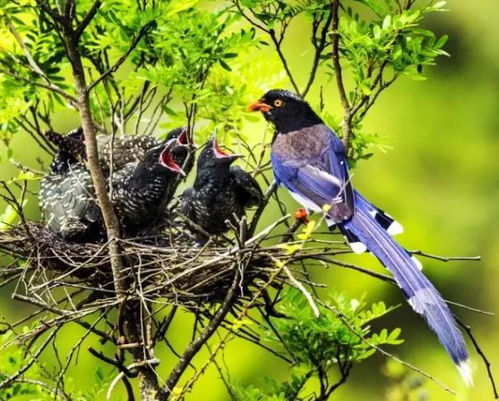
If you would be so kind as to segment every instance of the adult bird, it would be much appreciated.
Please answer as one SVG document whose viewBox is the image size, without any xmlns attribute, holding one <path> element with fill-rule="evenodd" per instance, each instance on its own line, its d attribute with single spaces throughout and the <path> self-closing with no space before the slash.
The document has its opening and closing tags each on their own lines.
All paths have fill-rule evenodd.
<svg viewBox="0 0 499 401">
<path fill-rule="evenodd" d="M 124 164 L 122 168 L 113 173 L 111 180 L 113 187 L 113 204 L 116 208 L 126 236 L 133 236 L 140 232 L 149 228 L 153 219 L 164 213 L 165 207 L 173 194 L 172 184 L 177 182 L 176 174 L 185 174 L 176 161 L 177 148 L 185 146 L 177 144 L 179 139 L 175 138 L 155 146 L 145 152 L 139 161 Z M 69 163 L 67 168 L 53 170 L 42 179 L 40 191 L 40 205 L 48 227 L 53 232 L 68 240 L 83 242 L 98 242 L 104 238 L 104 229 L 101 215 L 95 199 L 94 189 L 89 171 L 83 162 L 76 160 Z"/>
<path fill-rule="evenodd" d="M 228 153 L 220 148 L 215 137 L 211 137 L 198 157 L 196 178 L 192 187 L 185 190 L 182 196 L 181 207 L 182 213 L 199 226 L 207 233 L 211 235 L 224 234 L 229 228 L 227 221 L 235 221 L 234 216 L 240 220 L 245 214 L 245 209 L 258 204 L 263 196 L 260 186 L 252 176 L 238 166 L 230 165 L 242 155 Z M 203 244 L 207 239 L 197 232 L 198 241 Z"/>
<path fill-rule="evenodd" d="M 467 385 L 472 385 L 472 379 L 467 348 L 463 337 L 449 308 L 437 290 L 421 271 L 419 263 L 414 260 L 408 252 L 393 239 L 391 235 L 401 231 L 401 226 L 390 217 L 368 201 L 352 188 L 345 149 L 341 141 L 301 97 L 289 91 L 276 89 L 268 91 L 261 99 L 249 106 L 250 111 L 261 111 L 264 118 L 275 126 L 277 135 L 272 147 L 271 160 L 274 173 L 277 183 L 284 185 L 295 199 L 306 208 L 312 211 L 325 211 L 327 223 L 330 227 L 336 225 L 346 237 L 355 253 L 359 253 L 368 250 L 390 271 L 413 309 L 423 316 L 449 354 Z"/>
</svg>

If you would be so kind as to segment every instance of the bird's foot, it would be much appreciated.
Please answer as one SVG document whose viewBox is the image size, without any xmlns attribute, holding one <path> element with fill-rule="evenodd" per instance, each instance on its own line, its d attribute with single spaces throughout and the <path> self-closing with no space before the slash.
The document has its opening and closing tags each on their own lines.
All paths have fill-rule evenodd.
<svg viewBox="0 0 499 401">
<path fill-rule="evenodd" d="M 294 217 L 296 220 L 300 220 L 303 224 L 308 224 L 309 222 L 308 218 L 309 214 L 304 208 L 300 208 L 296 210 L 294 214 Z"/>
</svg>

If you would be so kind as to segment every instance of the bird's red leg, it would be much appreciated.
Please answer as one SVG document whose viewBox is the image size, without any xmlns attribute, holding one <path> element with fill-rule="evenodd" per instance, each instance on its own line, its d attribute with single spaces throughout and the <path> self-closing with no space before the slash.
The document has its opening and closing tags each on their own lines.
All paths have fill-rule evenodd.
<svg viewBox="0 0 499 401">
<path fill-rule="evenodd" d="M 295 211 L 294 216 L 294 217 L 296 220 L 300 220 L 303 224 L 307 224 L 309 221 L 307 217 L 308 217 L 309 213 L 303 208 L 299 208 Z"/>
</svg>

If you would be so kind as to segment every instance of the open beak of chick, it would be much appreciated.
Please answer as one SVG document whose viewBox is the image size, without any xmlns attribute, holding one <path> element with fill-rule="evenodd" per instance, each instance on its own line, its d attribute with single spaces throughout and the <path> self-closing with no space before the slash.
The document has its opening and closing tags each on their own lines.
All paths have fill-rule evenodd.
<svg viewBox="0 0 499 401">
<path fill-rule="evenodd" d="M 212 142 L 213 150 L 215 157 L 221 161 L 233 161 L 241 157 L 243 157 L 243 155 L 239 154 L 234 154 L 220 148 L 220 147 L 215 136 L 212 137 Z"/>
<path fill-rule="evenodd" d="M 188 128 L 184 127 L 182 131 L 178 137 L 177 138 L 177 145 L 182 146 L 188 147 L 194 149 L 198 147 L 192 135 L 189 135 Z"/>
<path fill-rule="evenodd" d="M 176 163 L 172 154 L 173 149 L 177 146 L 178 138 L 177 139 L 173 139 L 167 142 L 164 148 L 159 157 L 159 163 L 164 167 L 175 173 L 179 174 L 185 177 L 186 175 L 181 166 Z"/>
</svg>

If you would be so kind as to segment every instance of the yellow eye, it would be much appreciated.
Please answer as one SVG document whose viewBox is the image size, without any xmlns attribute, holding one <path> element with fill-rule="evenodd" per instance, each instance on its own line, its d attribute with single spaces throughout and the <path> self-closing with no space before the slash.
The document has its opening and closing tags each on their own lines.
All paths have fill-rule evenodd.
<svg viewBox="0 0 499 401">
<path fill-rule="evenodd" d="M 277 107 L 281 107 L 283 105 L 283 101 L 279 99 L 276 99 L 274 102 L 274 106 Z"/>
</svg>

